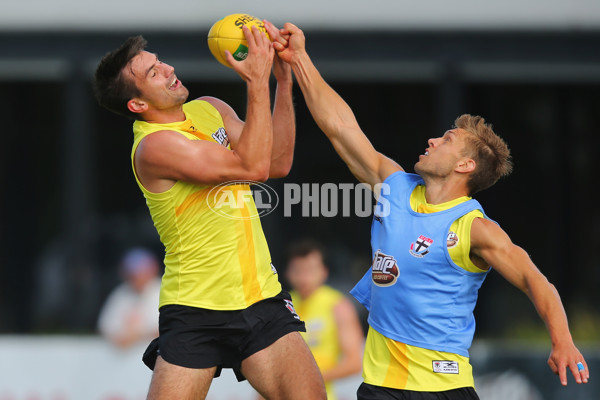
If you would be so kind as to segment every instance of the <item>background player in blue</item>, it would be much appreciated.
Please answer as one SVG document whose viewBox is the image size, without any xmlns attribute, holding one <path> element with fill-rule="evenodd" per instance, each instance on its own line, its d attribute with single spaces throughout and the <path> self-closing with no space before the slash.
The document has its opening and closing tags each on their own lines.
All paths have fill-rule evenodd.
<svg viewBox="0 0 600 400">
<path fill-rule="evenodd" d="M 573 342 L 562 303 L 556 290 L 534 264 L 522 248 L 514 244 L 497 223 L 486 218 L 479 203 L 469 197 L 511 172 L 510 152 L 504 142 L 481 117 L 465 115 L 457 119 L 456 126 L 439 137 L 427 140 L 428 146 L 415 165 L 416 174 L 407 174 L 399 164 L 375 150 L 359 126 L 350 107 L 322 78 L 306 52 L 303 31 L 288 22 L 279 33 L 288 39 L 287 44 L 275 43 L 274 47 L 282 59 L 290 64 L 313 117 L 357 179 L 374 187 L 383 184 L 378 206 L 372 227 L 373 267 L 353 290 L 353 294 L 370 310 L 370 328 L 363 363 L 365 381 L 358 390 L 358 399 L 477 399 L 472 382 L 462 371 L 472 375 L 468 361 L 468 351 L 474 331 L 472 311 L 477 297 L 477 291 L 490 267 L 494 269 L 531 299 L 550 334 L 552 348 L 548 363 L 563 385 L 567 385 L 567 370 L 571 371 L 577 383 L 587 383 L 589 374 L 585 360 Z M 464 257 L 454 257 L 450 250 L 459 244 Z M 428 387 L 426 372 L 436 384 Z M 271 37 L 278 33 L 269 25 Z M 422 360 L 430 356 L 427 366 Z"/>
</svg>

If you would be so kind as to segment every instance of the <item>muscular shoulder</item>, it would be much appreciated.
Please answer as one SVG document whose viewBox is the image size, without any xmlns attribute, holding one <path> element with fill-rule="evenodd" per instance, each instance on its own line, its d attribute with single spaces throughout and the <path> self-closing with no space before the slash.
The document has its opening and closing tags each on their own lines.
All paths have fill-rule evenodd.
<svg viewBox="0 0 600 400">
<path fill-rule="evenodd" d="M 175 131 L 167 130 L 161 130 L 152 133 L 143 138 L 136 149 L 135 156 L 135 161 L 145 164 L 160 165 L 175 157 L 179 154 L 190 151 L 190 140 L 180 133 Z M 205 141 L 196 141 L 200 143 Z"/>
<path fill-rule="evenodd" d="M 175 131 L 167 130 L 159 130 L 144 137 L 140 142 L 136 151 L 137 157 L 152 155 L 152 153 L 160 151 L 162 149 L 164 150 L 165 146 L 172 146 L 183 140 L 189 140 L 181 134 Z"/>
<path fill-rule="evenodd" d="M 501 248 L 511 244 L 511 240 L 498 224 L 486 218 L 475 218 L 472 223 L 471 228 L 471 248 L 476 254 L 480 254 L 482 251 Z"/>
<path fill-rule="evenodd" d="M 238 139 L 244 124 L 242 120 L 238 116 L 231 106 L 230 106 L 225 102 L 217 98 L 209 96 L 205 96 L 197 99 L 198 100 L 205 101 L 213 106 L 221 116 L 231 142 L 234 147 Z"/>
<path fill-rule="evenodd" d="M 235 116 L 237 119 L 237 115 L 232 107 L 222 100 L 215 97 L 209 96 L 204 96 L 196 99 L 198 101 L 203 101 L 211 105 L 220 113 L 223 118 Z"/>
<path fill-rule="evenodd" d="M 340 296 L 335 303 L 333 308 L 335 313 L 339 315 L 346 315 L 350 313 L 355 313 L 356 311 L 353 304 L 351 302 L 347 297 L 343 296 Z"/>
</svg>

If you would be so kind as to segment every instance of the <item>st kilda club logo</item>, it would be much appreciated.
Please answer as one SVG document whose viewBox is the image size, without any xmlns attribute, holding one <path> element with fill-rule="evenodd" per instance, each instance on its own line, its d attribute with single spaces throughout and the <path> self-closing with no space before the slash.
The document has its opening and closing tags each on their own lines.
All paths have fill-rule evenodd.
<svg viewBox="0 0 600 400">
<path fill-rule="evenodd" d="M 433 240 L 421 234 L 416 241 L 411 243 L 409 251 L 411 255 L 418 258 L 422 258 L 429 253 L 429 248 L 433 242 Z"/>
<path fill-rule="evenodd" d="M 377 250 L 374 255 L 372 267 L 372 280 L 375 285 L 384 287 L 394 285 L 396 282 L 399 275 L 399 269 L 396 261 L 394 257 L 383 253 L 379 250 Z"/>
</svg>

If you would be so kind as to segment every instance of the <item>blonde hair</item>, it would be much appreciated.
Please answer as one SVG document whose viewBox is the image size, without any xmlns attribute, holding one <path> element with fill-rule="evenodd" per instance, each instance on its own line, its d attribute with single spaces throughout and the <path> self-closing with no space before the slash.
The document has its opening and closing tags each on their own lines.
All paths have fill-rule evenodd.
<svg viewBox="0 0 600 400">
<path fill-rule="evenodd" d="M 465 153 L 475 161 L 476 167 L 468 182 L 468 187 L 471 195 L 476 193 L 489 187 L 496 183 L 500 178 L 509 175 L 512 171 L 513 166 L 509 148 L 502 138 L 497 135 L 493 130 L 491 124 L 487 124 L 483 117 L 464 114 L 455 119 L 455 127 L 467 131 Z"/>
</svg>

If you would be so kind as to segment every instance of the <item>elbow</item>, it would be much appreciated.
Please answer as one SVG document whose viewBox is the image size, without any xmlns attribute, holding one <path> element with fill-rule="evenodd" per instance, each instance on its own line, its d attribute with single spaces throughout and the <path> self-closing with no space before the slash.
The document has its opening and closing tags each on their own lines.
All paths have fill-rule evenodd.
<svg viewBox="0 0 600 400">
<path fill-rule="evenodd" d="M 248 172 L 246 179 L 252 181 L 260 182 L 264 182 L 268 180 L 269 178 L 270 172 L 268 163 L 264 165 L 256 166 L 250 170 Z"/>
<path fill-rule="evenodd" d="M 356 363 L 353 365 L 352 374 L 358 374 L 362 372 L 362 363 L 361 359 L 357 359 Z"/>
<path fill-rule="evenodd" d="M 257 182 L 266 182 L 269 178 L 269 174 L 267 170 L 267 173 L 262 173 L 256 176 L 253 180 Z"/>
<path fill-rule="evenodd" d="M 559 292 L 558 291 L 555 286 L 550 282 L 548 280 L 548 284 L 550 288 L 550 289 L 554 295 L 560 298 Z"/>
<path fill-rule="evenodd" d="M 354 356 L 348 359 L 348 373 L 349 375 L 356 374 L 360 373 L 362 370 L 362 356 L 363 355 L 359 354 L 356 356 Z"/>
<path fill-rule="evenodd" d="M 287 176 L 291 170 L 291 164 L 287 165 L 281 166 L 271 166 L 271 168 L 269 172 L 269 178 L 283 178 Z"/>
<path fill-rule="evenodd" d="M 326 121 L 318 125 L 330 141 L 338 140 L 343 130 L 343 126 L 337 121 L 335 122 L 331 121 Z"/>
</svg>

